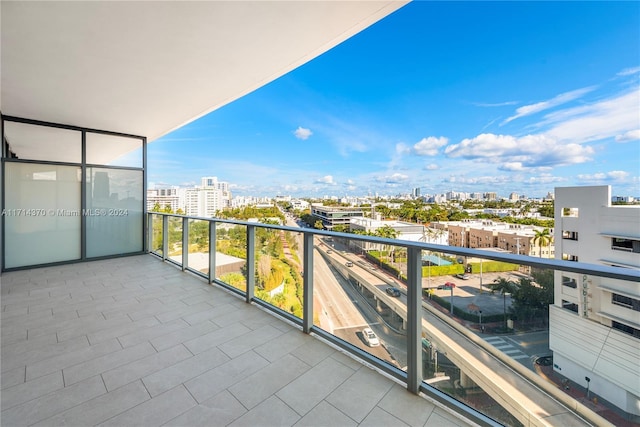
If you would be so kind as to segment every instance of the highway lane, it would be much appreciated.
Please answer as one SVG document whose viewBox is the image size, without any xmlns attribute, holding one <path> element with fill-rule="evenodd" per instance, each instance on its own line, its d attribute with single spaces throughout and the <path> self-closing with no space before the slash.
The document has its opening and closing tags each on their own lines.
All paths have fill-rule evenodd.
<svg viewBox="0 0 640 427">
<path fill-rule="evenodd" d="M 470 333 L 462 333 L 464 328 L 429 305 L 423 304 L 423 317 L 422 324 L 423 330 L 440 351 L 445 353 L 450 360 L 458 366 L 461 370 L 504 408 L 526 425 L 548 424 L 553 425 L 584 425 L 584 419 L 568 409 L 531 381 L 542 383 L 544 380 L 534 378 L 536 374 L 522 375 L 505 363 L 509 356 L 504 356 L 503 360 L 486 351 L 482 346 L 481 339 Z M 406 306 L 396 300 L 388 299 L 389 303 L 406 318 Z M 565 396 L 560 392 L 557 396 L 566 399 L 569 406 L 576 406 L 572 399 Z M 593 419 L 597 419 L 600 425 L 611 425 L 607 421 L 593 414 Z M 356 274 L 371 275 L 366 269 L 359 269 Z M 381 280 L 376 277 L 371 283 L 379 288 Z M 380 296 L 386 300 L 385 295 Z"/>
<path fill-rule="evenodd" d="M 337 329 L 358 327 L 363 328 L 367 326 L 367 323 L 355 305 L 355 301 L 347 294 L 334 273 L 317 249 L 314 249 L 314 299 L 316 296 L 321 304 L 317 309 L 321 310 L 321 320 L 326 318 L 326 322 L 330 327 L 329 332 L 333 333 Z"/>
</svg>

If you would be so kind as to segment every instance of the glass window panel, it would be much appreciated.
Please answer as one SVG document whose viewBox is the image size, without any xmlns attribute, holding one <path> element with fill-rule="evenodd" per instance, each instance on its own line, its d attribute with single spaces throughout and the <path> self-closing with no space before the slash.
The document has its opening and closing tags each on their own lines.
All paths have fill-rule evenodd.
<svg viewBox="0 0 640 427">
<path fill-rule="evenodd" d="M 217 239 L 216 244 L 216 275 L 221 281 L 242 291 L 246 291 L 246 275 L 247 241 L 246 237 L 247 233 L 247 227 L 242 225 L 224 224 L 219 224 L 215 226 Z"/>
<path fill-rule="evenodd" d="M 87 155 L 86 160 L 88 164 L 99 164 L 115 166 L 138 167 L 142 167 L 142 140 L 138 138 L 121 137 L 95 133 L 87 132 L 86 137 Z"/>
<path fill-rule="evenodd" d="M 257 227 L 256 232 L 256 245 L 255 249 L 256 259 L 256 297 L 297 317 L 302 319 L 303 287 L 302 267 L 298 250 L 302 247 L 302 234 Z"/>
<path fill-rule="evenodd" d="M 189 229 L 188 233 L 189 237 L 188 260 L 188 267 L 208 275 L 209 269 L 209 229 L 210 225 L 208 221 L 189 219 Z"/>
<path fill-rule="evenodd" d="M 27 164 L 7 162 L 5 166 L 5 209 L 3 213 L 5 217 L 5 267 L 9 268 L 80 259 L 81 254 L 80 250 L 81 235 L 80 168 L 73 166 Z"/>
<path fill-rule="evenodd" d="M 182 245 L 183 241 L 182 239 L 183 235 L 183 224 L 182 218 L 178 217 L 170 216 L 168 219 L 168 252 L 167 256 L 172 260 L 182 265 L 182 259 L 183 249 Z"/>
<path fill-rule="evenodd" d="M 143 203 L 143 171 L 118 170 L 90 167 L 87 171 L 86 202 L 86 257 L 94 257 L 139 252 L 143 250 L 143 231 L 142 227 Z"/>
<path fill-rule="evenodd" d="M 9 145 L 10 150 L 20 159 L 52 161 L 76 163 L 81 163 L 81 157 L 82 139 L 81 132 L 70 130 L 22 123 L 5 121 L 5 135 Z"/>
<path fill-rule="evenodd" d="M 152 230 L 152 234 L 151 251 L 159 255 L 163 256 L 163 216 L 155 214 L 153 214 L 151 220 Z"/>
</svg>

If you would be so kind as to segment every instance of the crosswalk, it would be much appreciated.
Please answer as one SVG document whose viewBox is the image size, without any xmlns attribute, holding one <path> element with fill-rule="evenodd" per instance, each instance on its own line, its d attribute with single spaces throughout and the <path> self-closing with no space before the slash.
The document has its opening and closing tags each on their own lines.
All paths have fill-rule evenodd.
<svg viewBox="0 0 640 427">
<path fill-rule="evenodd" d="M 520 359 L 529 358 L 530 356 L 526 354 L 517 348 L 512 344 L 502 337 L 495 336 L 486 338 L 485 337 L 485 341 L 512 358 L 516 360 Z"/>
</svg>

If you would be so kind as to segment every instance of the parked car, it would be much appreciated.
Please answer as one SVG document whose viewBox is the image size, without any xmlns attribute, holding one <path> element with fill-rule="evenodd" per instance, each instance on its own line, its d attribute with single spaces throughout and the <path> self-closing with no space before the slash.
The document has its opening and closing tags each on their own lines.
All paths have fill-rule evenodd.
<svg viewBox="0 0 640 427">
<path fill-rule="evenodd" d="M 445 284 L 438 286 L 437 287 L 438 290 L 448 290 L 454 288 L 455 288 L 456 285 L 454 283 L 450 282 L 446 282 Z"/>
<path fill-rule="evenodd" d="M 371 328 L 364 328 L 362 332 L 364 340 L 367 345 L 371 347 L 375 347 L 380 345 L 380 342 L 377 336 L 372 330 Z"/>
<path fill-rule="evenodd" d="M 465 274 L 456 274 L 455 277 L 464 280 L 469 280 L 471 276 L 467 273 L 463 273 Z"/>
<path fill-rule="evenodd" d="M 400 297 L 401 293 L 401 292 L 398 288 L 392 287 L 387 287 L 386 290 L 385 290 L 388 295 L 395 297 Z"/>
</svg>

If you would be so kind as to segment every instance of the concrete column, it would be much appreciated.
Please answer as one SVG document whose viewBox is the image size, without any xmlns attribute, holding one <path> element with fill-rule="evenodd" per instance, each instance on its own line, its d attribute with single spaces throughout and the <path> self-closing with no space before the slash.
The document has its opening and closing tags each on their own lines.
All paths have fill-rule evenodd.
<svg viewBox="0 0 640 427">
<path fill-rule="evenodd" d="M 475 384 L 461 369 L 460 374 L 460 385 L 465 388 L 470 388 L 475 386 Z"/>
</svg>

